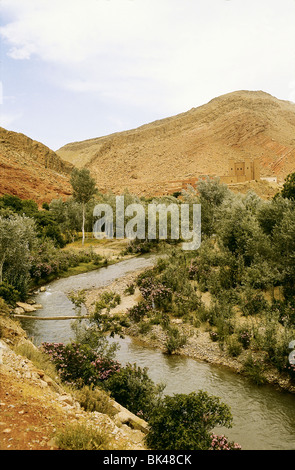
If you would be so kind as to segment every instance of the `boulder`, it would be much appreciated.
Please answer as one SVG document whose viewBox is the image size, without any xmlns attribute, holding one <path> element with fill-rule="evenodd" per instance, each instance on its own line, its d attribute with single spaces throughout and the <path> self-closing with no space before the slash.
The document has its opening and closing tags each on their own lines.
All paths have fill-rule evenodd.
<svg viewBox="0 0 295 470">
<path fill-rule="evenodd" d="M 16 303 L 18 307 L 22 308 L 26 313 L 35 312 L 36 310 L 35 306 L 25 303 L 21 302 L 20 302 L 18 302 Z"/>
<path fill-rule="evenodd" d="M 23 308 L 21 307 L 17 307 L 12 311 L 16 314 L 23 314 L 25 312 Z"/>
</svg>

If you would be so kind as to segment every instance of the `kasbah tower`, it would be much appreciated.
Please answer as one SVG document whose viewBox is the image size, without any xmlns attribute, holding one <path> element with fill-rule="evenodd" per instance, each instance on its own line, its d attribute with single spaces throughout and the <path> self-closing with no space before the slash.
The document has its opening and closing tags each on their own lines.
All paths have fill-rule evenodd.
<svg viewBox="0 0 295 470">
<path fill-rule="evenodd" d="M 229 161 L 228 176 L 223 176 L 219 179 L 224 183 L 237 183 L 255 180 L 259 181 L 260 177 L 260 167 L 258 159 L 250 160 L 252 159 L 245 159 L 242 161 L 237 162 L 231 158 Z"/>
</svg>

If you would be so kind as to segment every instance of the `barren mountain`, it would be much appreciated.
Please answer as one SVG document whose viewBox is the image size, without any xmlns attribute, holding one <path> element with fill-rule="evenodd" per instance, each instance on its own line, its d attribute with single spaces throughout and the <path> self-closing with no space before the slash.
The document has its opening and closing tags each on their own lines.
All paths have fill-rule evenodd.
<svg viewBox="0 0 295 470">
<path fill-rule="evenodd" d="M 22 134 L 10 131 L 0 128 L 0 195 L 6 194 L 12 194 L 24 199 L 33 199 L 39 204 L 45 202 L 49 202 L 54 198 L 65 197 L 71 194 L 71 187 L 69 183 L 69 175 L 72 168 L 72 164 L 63 161 L 57 154 L 41 143 L 37 142 Z"/>
<path fill-rule="evenodd" d="M 260 158 L 261 176 L 277 176 L 279 181 L 283 180 L 288 173 L 295 171 L 295 103 L 280 100 L 262 91 L 237 91 L 216 98 L 204 105 L 175 116 L 147 124 L 135 129 L 79 142 L 69 143 L 56 152 L 60 157 L 76 166 L 89 168 L 100 190 L 108 190 L 121 191 L 127 188 L 132 192 L 140 194 L 161 193 L 177 188 L 178 181 L 191 180 L 205 174 L 221 176 L 228 174 L 228 160 L 232 158 L 239 160 L 246 158 Z"/>
</svg>

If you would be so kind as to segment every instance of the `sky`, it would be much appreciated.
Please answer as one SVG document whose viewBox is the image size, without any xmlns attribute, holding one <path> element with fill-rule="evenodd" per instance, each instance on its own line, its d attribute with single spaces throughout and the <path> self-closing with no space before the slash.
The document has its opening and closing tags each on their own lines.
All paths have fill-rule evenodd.
<svg viewBox="0 0 295 470">
<path fill-rule="evenodd" d="M 204 104 L 218 96 L 238 90 L 262 90 L 282 100 L 295 101 L 295 0 L 61 0 L 0 0 L 0 126 L 12 131 L 19 132 L 56 150 L 67 143 L 89 139 L 135 128 L 147 123 L 184 112 Z"/>
</svg>

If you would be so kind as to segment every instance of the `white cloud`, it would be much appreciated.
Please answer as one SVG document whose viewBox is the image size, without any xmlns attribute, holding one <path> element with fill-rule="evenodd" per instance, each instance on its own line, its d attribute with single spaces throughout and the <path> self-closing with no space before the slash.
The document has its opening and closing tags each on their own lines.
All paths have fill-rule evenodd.
<svg viewBox="0 0 295 470">
<path fill-rule="evenodd" d="M 294 55 L 295 33 L 294 22 L 295 4 L 294 0 L 285 0 L 283 5 L 275 0 L 234 0 L 230 1 L 220 0 L 1 0 L 2 24 L 0 31 L 9 58 L 17 65 L 37 70 L 41 97 L 44 85 L 50 83 L 50 90 L 63 89 L 78 96 L 84 94 L 109 105 L 116 119 L 123 120 L 122 114 L 117 116 L 117 110 L 130 107 L 143 110 L 154 109 L 165 116 L 175 112 L 180 112 L 203 103 L 220 94 L 239 89 L 262 89 L 284 99 L 294 93 L 288 86 L 294 78 Z"/>
<path fill-rule="evenodd" d="M 8 128 L 18 120 L 22 117 L 22 113 L 13 114 L 7 113 L 1 113 L 0 116 L 0 126 L 4 128 Z"/>
</svg>

